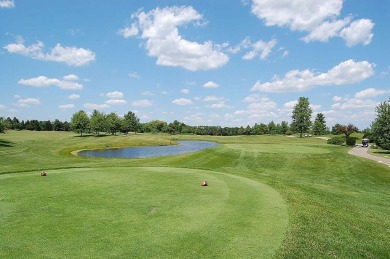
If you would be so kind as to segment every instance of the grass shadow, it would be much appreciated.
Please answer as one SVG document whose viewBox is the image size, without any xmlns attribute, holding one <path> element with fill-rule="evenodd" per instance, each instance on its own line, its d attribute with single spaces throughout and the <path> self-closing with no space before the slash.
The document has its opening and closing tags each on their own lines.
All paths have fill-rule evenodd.
<svg viewBox="0 0 390 259">
<path fill-rule="evenodd" d="M 73 136 L 76 138 L 98 138 L 105 137 L 114 136 L 116 135 L 101 134 L 97 135 L 93 134 L 83 134 L 85 135 L 80 136 L 82 135 Z"/>
<path fill-rule="evenodd" d="M 12 142 L 0 139 L 0 147 L 13 147 L 14 142 L 13 144 Z"/>
</svg>

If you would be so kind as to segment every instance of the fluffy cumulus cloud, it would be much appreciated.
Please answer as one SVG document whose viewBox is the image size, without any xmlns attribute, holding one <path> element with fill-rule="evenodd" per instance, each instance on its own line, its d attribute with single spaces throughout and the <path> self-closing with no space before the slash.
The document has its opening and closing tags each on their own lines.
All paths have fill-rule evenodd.
<svg viewBox="0 0 390 259">
<path fill-rule="evenodd" d="M 193 102 L 189 99 L 185 98 L 179 98 L 174 100 L 173 99 L 172 103 L 178 105 L 184 106 L 187 105 L 191 105 L 192 103 Z"/>
<path fill-rule="evenodd" d="M 390 90 L 384 90 L 372 88 L 369 88 L 358 92 L 355 94 L 355 98 L 360 99 L 366 99 L 374 97 L 381 95 L 388 94 L 390 93 Z"/>
<path fill-rule="evenodd" d="M 24 99 L 19 99 L 14 105 L 21 107 L 30 107 L 32 105 L 38 105 L 40 104 L 40 100 L 36 98 L 28 98 Z"/>
<path fill-rule="evenodd" d="M 35 44 L 29 45 L 31 46 L 26 46 L 22 40 L 15 43 L 9 44 L 4 47 L 9 53 L 19 54 L 30 57 L 37 60 L 50 61 L 61 62 L 66 64 L 70 66 L 81 66 L 86 65 L 95 60 L 95 53 L 92 51 L 87 49 L 74 47 L 65 47 L 60 44 L 58 44 L 47 53 L 44 52 L 44 48 L 45 46 L 43 42 L 39 41 Z"/>
<path fill-rule="evenodd" d="M 14 0 L 0 0 L 0 8 L 11 8 L 15 7 L 15 5 Z"/>
<path fill-rule="evenodd" d="M 309 34 L 302 39 L 307 42 L 312 41 L 326 41 L 333 37 L 340 37 L 344 39 L 347 46 L 353 46 L 359 44 L 366 45 L 370 43 L 373 36 L 372 31 L 374 24 L 370 19 L 361 19 L 354 22 L 350 16 L 343 19 L 339 19 L 340 14 L 343 6 L 343 0 L 330 0 L 326 1 L 310 0 L 281 0 L 277 1 L 269 0 L 252 0 L 252 12 L 268 26 L 274 26 L 287 27 L 294 31 L 303 31 Z"/>
<path fill-rule="evenodd" d="M 263 60 L 267 58 L 272 51 L 272 50 L 277 43 L 278 42 L 274 39 L 270 40 L 272 41 L 266 42 L 260 40 L 252 44 L 252 50 L 246 53 L 242 58 L 246 60 L 249 60 L 254 58 L 257 56 L 258 56 Z"/>
<path fill-rule="evenodd" d="M 113 91 L 115 92 L 110 92 L 105 94 L 106 97 L 113 99 L 119 99 L 123 98 L 124 94 L 123 93 L 118 91 Z"/>
<path fill-rule="evenodd" d="M 20 79 L 18 82 L 19 84 L 24 85 L 35 87 L 46 87 L 55 86 L 61 88 L 59 89 L 74 90 L 79 90 L 83 88 L 83 85 L 77 82 L 78 78 L 76 75 L 67 75 L 61 79 L 53 78 L 49 78 L 45 76 L 39 76 L 34 78 L 26 79 Z"/>
<path fill-rule="evenodd" d="M 209 81 L 207 82 L 202 86 L 205 88 L 218 88 L 219 86 L 220 85 L 212 81 Z"/>
<path fill-rule="evenodd" d="M 132 102 L 132 105 L 136 107 L 148 107 L 153 105 L 153 102 L 149 100 L 145 99 L 143 100 L 136 100 Z"/>
<path fill-rule="evenodd" d="M 67 99 L 76 100 L 80 98 L 80 95 L 77 94 L 73 94 L 67 97 L 69 98 Z"/>
<path fill-rule="evenodd" d="M 141 38 L 146 40 L 145 48 L 148 50 L 148 56 L 157 57 L 156 64 L 166 66 L 173 66 L 182 67 L 191 71 L 215 69 L 226 64 L 229 60 L 228 56 L 219 50 L 219 46 L 214 44 L 210 40 L 202 43 L 187 40 L 182 37 L 179 32 L 179 27 L 190 24 L 199 25 L 202 21 L 202 15 L 197 12 L 192 6 L 185 7 L 185 6 L 180 7 L 174 6 L 175 7 L 157 8 L 148 12 L 141 11 L 132 15 L 133 23 L 128 27 L 123 28 L 118 32 L 125 38 L 141 34 Z"/>
<path fill-rule="evenodd" d="M 296 91 L 306 91 L 314 87 L 319 86 L 342 85 L 358 83 L 370 77 L 374 74 L 373 68 L 374 70 L 375 65 L 366 61 L 357 62 L 353 60 L 348 60 L 341 63 L 324 73 L 316 73 L 311 70 L 305 70 L 301 71 L 297 70 L 292 70 L 286 73 L 284 77 L 279 79 L 278 75 L 274 77 L 273 81 L 269 82 L 261 83 L 258 80 L 252 88 L 253 91 L 273 92 L 278 93 Z"/>
</svg>

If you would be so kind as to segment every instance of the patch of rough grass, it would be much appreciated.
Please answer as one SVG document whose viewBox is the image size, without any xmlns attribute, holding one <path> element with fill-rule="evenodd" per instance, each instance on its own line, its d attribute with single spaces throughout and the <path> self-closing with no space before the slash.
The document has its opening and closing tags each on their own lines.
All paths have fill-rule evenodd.
<svg viewBox="0 0 390 259">
<path fill-rule="evenodd" d="M 2 242 L 0 244 L 0 258 L 20 257 L 67 257 L 88 258 L 95 257 L 110 258 L 114 257 L 143 258 L 249 258 L 253 257 L 268 258 L 273 256 L 282 243 L 287 226 L 287 211 L 285 202 L 274 189 L 264 184 L 242 177 L 202 170 L 163 167 L 143 168 L 109 168 L 67 169 L 47 171 L 47 177 L 42 177 L 36 172 L 4 175 L 0 176 L 0 230 Z M 209 186 L 203 188 L 200 184 L 202 180 L 208 180 Z"/>
<path fill-rule="evenodd" d="M 305 145 L 282 144 L 226 144 L 225 146 L 232 149 L 250 152 L 273 153 L 280 154 L 280 153 L 303 154 L 320 154 L 329 153 L 330 151 L 324 148 L 317 147 Z"/>
</svg>

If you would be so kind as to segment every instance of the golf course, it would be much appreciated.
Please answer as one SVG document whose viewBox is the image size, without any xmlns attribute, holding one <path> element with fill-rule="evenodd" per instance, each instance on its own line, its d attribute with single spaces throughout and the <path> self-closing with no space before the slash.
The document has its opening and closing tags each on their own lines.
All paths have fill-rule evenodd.
<svg viewBox="0 0 390 259">
<path fill-rule="evenodd" d="M 351 147 L 328 145 L 325 139 L 290 137 L 280 135 L 238 136 L 233 137 L 156 134 L 147 133 L 122 135 L 81 135 L 71 132 L 10 131 L 0 135 L 0 258 L 390 258 L 390 168 L 386 165 L 348 154 Z M 216 141 L 217 146 L 185 154 L 144 158 L 105 158 L 79 156 L 78 151 L 130 147 L 175 145 L 180 140 Z M 201 186 L 202 181 L 207 181 L 208 186 Z"/>
</svg>

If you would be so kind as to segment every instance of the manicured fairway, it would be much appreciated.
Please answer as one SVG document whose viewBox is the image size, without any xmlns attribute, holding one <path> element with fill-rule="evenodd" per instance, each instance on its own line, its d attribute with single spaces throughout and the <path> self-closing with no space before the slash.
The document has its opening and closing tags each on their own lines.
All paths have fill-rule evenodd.
<svg viewBox="0 0 390 259">
<path fill-rule="evenodd" d="M 154 258 L 271 258 L 284 240 L 288 222 L 286 204 L 277 191 L 267 185 L 243 177 L 203 170 L 165 167 L 109 167 L 107 168 L 92 168 L 49 170 L 46 177 L 41 177 L 38 171 L 14 174 L 0 175 L 0 231 L 1 235 L 0 258 L 42 257 L 107 258 Z M 203 188 L 200 184 L 202 180 L 208 180 L 209 186 Z"/>
</svg>

